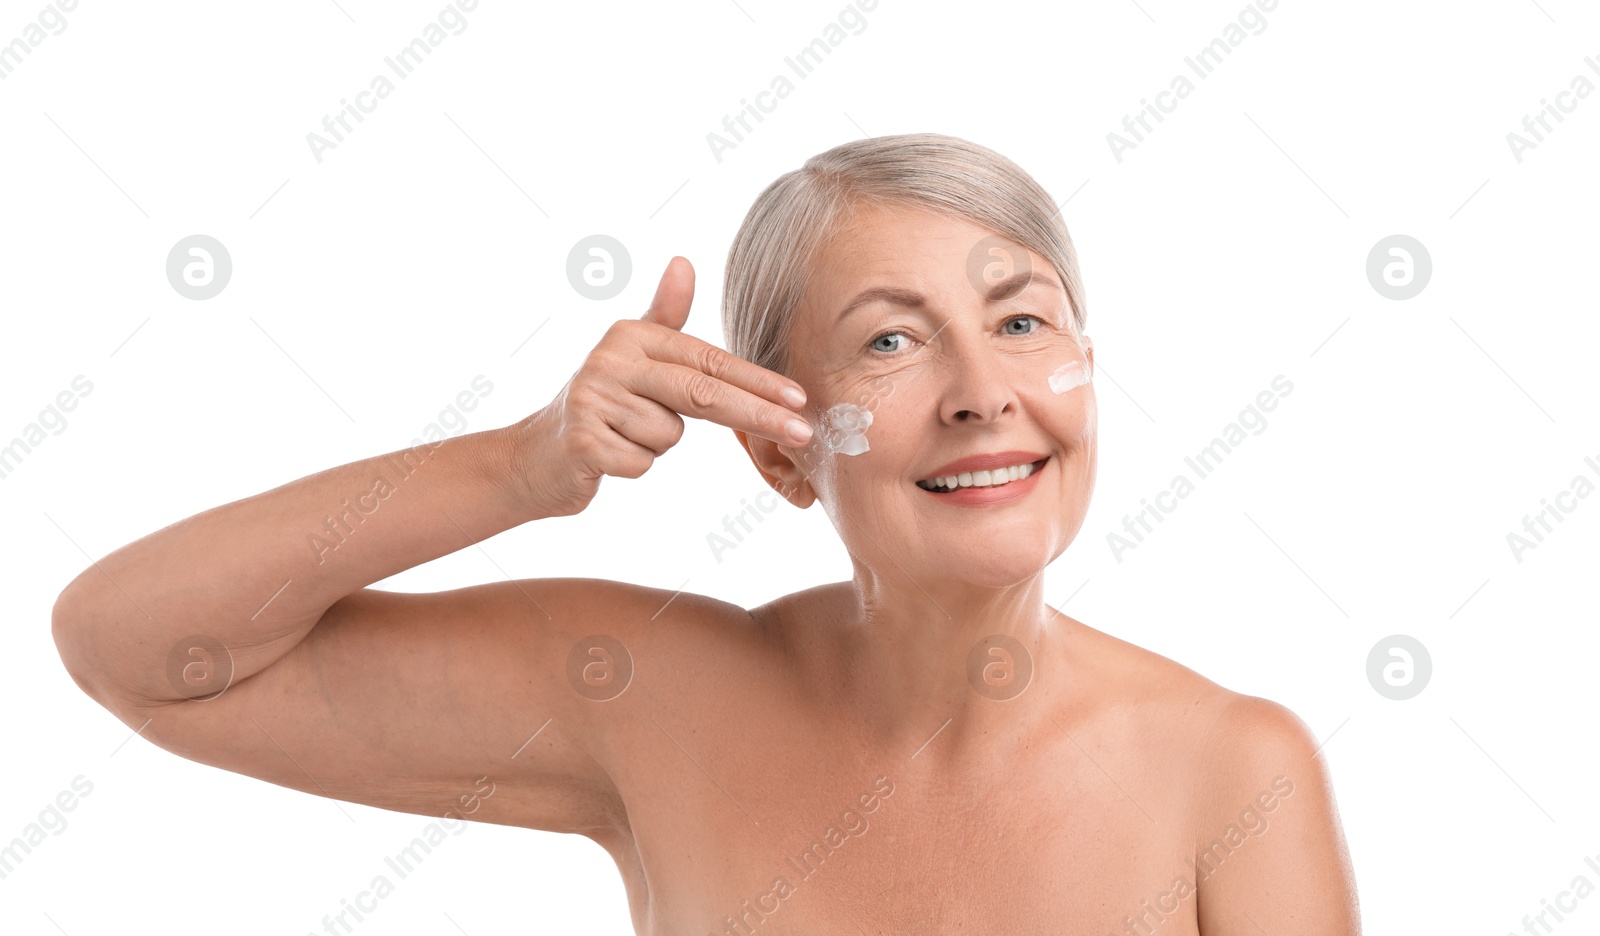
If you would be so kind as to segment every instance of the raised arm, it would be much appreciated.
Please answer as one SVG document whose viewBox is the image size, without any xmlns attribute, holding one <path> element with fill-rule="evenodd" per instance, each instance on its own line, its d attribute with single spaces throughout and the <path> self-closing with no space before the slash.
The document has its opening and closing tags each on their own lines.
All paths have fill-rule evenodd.
<svg viewBox="0 0 1600 936">
<path fill-rule="evenodd" d="M 338 466 L 180 521 L 100 558 L 67 586 L 53 609 L 53 630 L 62 659 L 80 687 L 148 740 L 187 758 L 319 795 L 421 814 L 472 813 L 471 819 L 594 834 L 623 820 L 597 738 L 594 701 L 574 689 L 566 670 L 574 644 L 607 620 L 646 620 L 670 595 L 599 579 L 521 580 L 426 594 L 382 593 L 366 586 L 525 522 L 584 510 L 604 475 L 637 478 L 682 436 L 680 412 L 793 444 L 782 428 L 795 413 L 777 402 L 790 381 L 680 333 L 692 294 L 692 270 L 675 260 L 644 320 L 618 322 L 550 405 L 517 424 Z"/>
</svg>

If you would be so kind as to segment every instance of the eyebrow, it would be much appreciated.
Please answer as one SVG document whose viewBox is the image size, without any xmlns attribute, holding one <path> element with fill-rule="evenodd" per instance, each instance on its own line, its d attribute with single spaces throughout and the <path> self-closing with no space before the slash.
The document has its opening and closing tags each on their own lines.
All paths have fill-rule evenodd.
<svg viewBox="0 0 1600 936">
<path fill-rule="evenodd" d="M 925 297 L 913 291 L 888 287 L 873 287 L 860 292 L 844 307 L 835 321 L 836 325 L 858 308 L 873 301 L 885 301 L 908 307 L 918 307 L 926 304 Z M 1037 284 L 1060 290 L 1061 286 L 1049 276 L 1029 270 L 1015 274 L 995 284 L 990 290 L 986 298 L 989 302 L 1001 301 L 1012 297 L 1031 285 Z"/>
</svg>

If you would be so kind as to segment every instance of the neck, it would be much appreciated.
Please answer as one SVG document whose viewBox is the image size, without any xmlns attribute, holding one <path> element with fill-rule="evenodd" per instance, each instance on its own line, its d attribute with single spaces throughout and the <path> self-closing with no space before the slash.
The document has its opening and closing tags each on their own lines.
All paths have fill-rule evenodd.
<svg viewBox="0 0 1600 936">
<path fill-rule="evenodd" d="M 897 566 L 884 573 L 857 564 L 854 581 L 830 587 L 831 613 L 811 618 L 812 633 L 792 635 L 792 643 L 819 692 L 851 713 L 882 743 L 914 751 L 929 740 L 947 754 L 961 750 L 965 739 L 993 738 L 996 730 L 1025 732 L 1049 710 L 1039 704 L 1048 685 L 1061 679 L 1062 645 L 1071 620 L 1044 604 L 1042 572 L 1009 586 L 986 586 L 958 580 L 913 581 Z"/>
</svg>

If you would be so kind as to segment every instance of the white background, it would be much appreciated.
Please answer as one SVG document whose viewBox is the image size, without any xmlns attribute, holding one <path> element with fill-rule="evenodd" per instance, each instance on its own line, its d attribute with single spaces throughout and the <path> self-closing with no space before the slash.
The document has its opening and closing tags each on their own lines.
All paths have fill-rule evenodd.
<svg viewBox="0 0 1600 936">
<path fill-rule="evenodd" d="M 1519 563 L 1506 537 L 1600 458 L 1594 285 L 1600 93 L 1585 100 L 1519 163 L 1505 137 L 1600 57 L 1600 15 L 1572 0 L 1463 5 L 1287 0 L 1120 163 L 1105 139 L 1240 13 L 1240 1 L 976 4 L 886 0 L 736 148 L 715 160 L 705 138 L 838 17 L 840 0 L 562 6 L 488 0 L 319 165 L 305 139 L 439 14 L 439 1 L 117 4 L 88 0 L 0 84 L 1 443 L 19 433 L 79 373 L 94 384 L 67 422 L 0 482 L 8 613 L 0 647 L 0 842 L 20 833 L 79 774 L 94 784 L 66 827 L 0 880 L 0 926 L 15 934 L 121 933 L 135 921 L 253 934 L 317 932 L 428 820 L 309 796 L 183 760 L 136 737 L 71 683 L 48 632 L 54 597 L 90 560 L 178 519 L 344 462 L 407 446 L 478 373 L 495 389 L 469 417 L 471 431 L 509 424 L 548 402 L 614 318 L 639 316 L 673 253 L 696 264 L 699 294 L 686 331 L 718 344 L 721 271 L 733 233 L 760 188 L 815 153 L 859 136 L 933 130 L 985 143 L 1022 164 L 1057 198 L 1080 255 L 1099 365 L 1100 477 L 1080 540 L 1047 571 L 1051 604 L 1238 690 L 1287 704 L 1326 742 L 1368 932 L 1507 933 L 1566 887 L 1600 849 L 1594 766 L 1600 497 L 1589 497 Z M 846 555 L 822 511 L 782 507 L 719 564 L 705 537 L 764 487 L 726 428 L 693 422 L 681 444 L 640 481 L 609 480 L 585 514 L 527 525 L 377 585 L 422 592 L 514 577 L 595 576 L 690 590 L 749 605 L 850 574 Z M 620 877 L 602 850 L 585 839 L 476 824 L 441 847 L 359 926 L 358 933 L 631 932 Z M 1280 373 L 1294 391 L 1144 543 L 1117 562 L 1106 540 Z M 167 251 L 196 232 L 217 237 L 233 255 L 233 280 L 212 300 L 185 300 L 165 280 Z M 1395 633 L 1415 636 L 1432 652 L 1433 681 L 1409 702 L 1381 698 L 1364 675 L 1369 649 Z M 586 301 L 565 280 L 568 249 L 594 232 L 621 239 L 635 266 L 618 299 Z M 1415 299 L 1385 300 L 1366 279 L 1368 251 L 1396 232 L 1420 239 L 1433 260 L 1432 280 Z M 43 4 L 3 0 L 0 43 L 19 37 Z M 1600 898 L 1588 898 L 1556 931 L 1600 928 Z"/>
</svg>

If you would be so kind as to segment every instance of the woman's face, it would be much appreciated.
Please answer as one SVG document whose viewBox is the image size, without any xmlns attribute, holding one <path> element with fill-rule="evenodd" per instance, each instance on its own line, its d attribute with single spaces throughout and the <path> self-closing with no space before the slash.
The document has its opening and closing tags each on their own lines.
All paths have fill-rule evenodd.
<svg viewBox="0 0 1600 936">
<path fill-rule="evenodd" d="M 791 375 L 807 392 L 806 416 L 818 432 L 804 449 L 776 447 L 796 469 L 777 472 L 805 507 L 807 488 L 822 502 L 853 555 L 873 567 L 897 563 L 915 580 L 950 578 L 996 586 L 1011 585 L 1036 573 L 1063 551 L 1081 528 L 1096 474 L 1096 403 L 1092 382 L 1092 344 L 1074 333 L 1067 295 L 1054 268 L 1042 257 L 970 223 L 902 207 L 862 207 L 846 230 L 823 246 L 796 318 L 790 350 Z M 1034 463 L 1033 476 L 1003 485 L 940 493 L 917 483 L 962 472 L 950 463 L 984 455 L 1001 455 L 1003 465 Z"/>
</svg>

